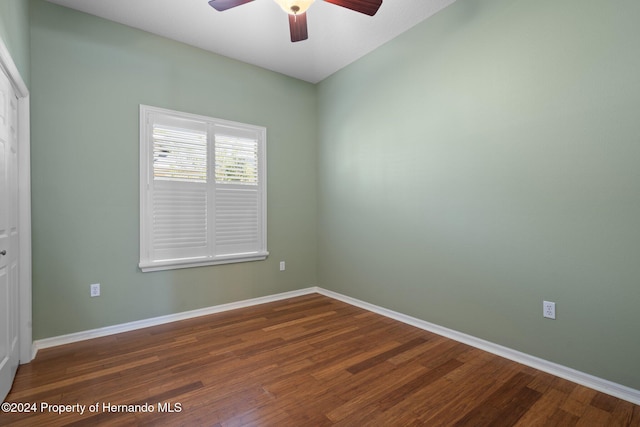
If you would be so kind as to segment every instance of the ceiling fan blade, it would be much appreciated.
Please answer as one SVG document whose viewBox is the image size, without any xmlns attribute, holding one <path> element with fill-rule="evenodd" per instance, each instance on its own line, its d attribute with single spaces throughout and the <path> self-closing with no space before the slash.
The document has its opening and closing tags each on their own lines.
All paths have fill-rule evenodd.
<svg viewBox="0 0 640 427">
<path fill-rule="evenodd" d="M 246 3 L 254 1 L 255 0 L 209 0 L 209 5 L 218 11 L 222 11 L 242 5 Z"/>
<path fill-rule="evenodd" d="M 323 0 L 326 2 L 333 4 L 355 11 L 371 16 L 375 15 L 382 3 L 382 0 Z"/>
<path fill-rule="evenodd" d="M 291 40 L 292 42 L 296 42 L 308 39 L 307 25 L 306 12 L 297 15 L 289 14 L 289 21 Z"/>
</svg>

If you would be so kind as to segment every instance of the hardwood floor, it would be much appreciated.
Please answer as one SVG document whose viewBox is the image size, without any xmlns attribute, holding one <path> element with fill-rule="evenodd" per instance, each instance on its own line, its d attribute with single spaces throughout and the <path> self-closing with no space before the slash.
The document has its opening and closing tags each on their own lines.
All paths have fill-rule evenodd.
<svg viewBox="0 0 640 427">
<path fill-rule="evenodd" d="M 320 295 L 315 294 L 42 350 L 31 364 L 21 366 L 7 402 L 31 404 L 32 413 L 0 414 L 0 425 L 33 426 L 85 425 L 315 426 L 640 426 L 640 407 L 474 348 Z M 77 405 L 62 408 L 69 412 L 58 414 L 54 405 Z"/>
</svg>

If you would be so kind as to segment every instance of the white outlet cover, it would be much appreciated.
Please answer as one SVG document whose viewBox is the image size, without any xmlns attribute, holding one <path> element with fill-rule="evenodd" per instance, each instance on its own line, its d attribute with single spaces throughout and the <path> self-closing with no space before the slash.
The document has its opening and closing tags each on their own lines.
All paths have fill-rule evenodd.
<svg viewBox="0 0 640 427">
<path fill-rule="evenodd" d="M 100 296 L 100 285 L 99 283 L 97 284 L 91 284 L 90 287 L 90 295 L 91 297 L 95 297 Z"/>
<path fill-rule="evenodd" d="M 555 307 L 555 302 L 545 301 L 543 301 L 543 317 L 547 318 L 554 319 L 556 318 Z"/>
</svg>

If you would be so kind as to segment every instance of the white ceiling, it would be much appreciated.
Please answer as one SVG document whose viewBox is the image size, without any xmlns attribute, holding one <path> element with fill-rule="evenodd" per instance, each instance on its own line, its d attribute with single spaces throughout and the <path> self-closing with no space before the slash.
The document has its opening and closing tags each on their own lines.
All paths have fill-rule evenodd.
<svg viewBox="0 0 640 427">
<path fill-rule="evenodd" d="M 384 0 L 377 14 L 372 17 L 319 0 L 315 2 L 307 12 L 309 39 L 291 44 L 287 14 L 272 0 L 257 0 L 220 13 L 208 5 L 207 0 L 48 0 L 48 1 L 140 29 L 248 63 L 313 83 L 320 81 L 439 11 L 456 0 Z"/>
</svg>

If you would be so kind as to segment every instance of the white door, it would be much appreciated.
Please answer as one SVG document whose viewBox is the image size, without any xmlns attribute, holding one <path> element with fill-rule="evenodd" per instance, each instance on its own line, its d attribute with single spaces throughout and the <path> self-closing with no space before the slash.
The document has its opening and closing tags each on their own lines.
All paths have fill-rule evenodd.
<svg viewBox="0 0 640 427">
<path fill-rule="evenodd" d="M 19 363 L 19 334 L 18 265 L 18 175 L 17 98 L 7 77 L 0 69 L 0 400 L 4 400 L 10 389 Z"/>
</svg>

